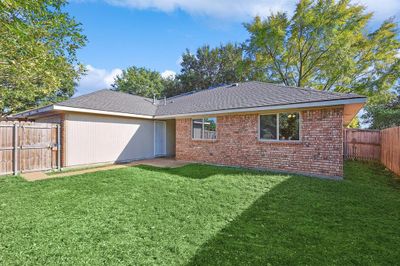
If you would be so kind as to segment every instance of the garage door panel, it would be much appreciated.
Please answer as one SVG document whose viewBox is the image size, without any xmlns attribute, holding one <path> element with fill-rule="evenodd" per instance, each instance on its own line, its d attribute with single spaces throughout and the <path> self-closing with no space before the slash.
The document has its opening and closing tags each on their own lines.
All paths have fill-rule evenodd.
<svg viewBox="0 0 400 266">
<path fill-rule="evenodd" d="M 66 117 L 66 160 L 67 166 L 119 161 L 126 161 L 153 157 L 154 153 L 154 136 L 153 129 L 154 131 L 153 120 L 135 119 L 106 116 L 79 114 L 68 114 Z"/>
</svg>

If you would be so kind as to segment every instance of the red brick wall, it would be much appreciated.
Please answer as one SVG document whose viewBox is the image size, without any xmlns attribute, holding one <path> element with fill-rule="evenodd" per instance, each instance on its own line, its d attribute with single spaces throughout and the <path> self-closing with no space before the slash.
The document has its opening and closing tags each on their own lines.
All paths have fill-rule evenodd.
<svg viewBox="0 0 400 266">
<path fill-rule="evenodd" d="M 343 139 L 342 126 L 343 108 L 331 108 L 329 109 L 307 110 L 301 112 L 300 137 L 300 142 L 267 142 L 258 140 L 258 114 L 232 115 L 217 116 L 217 140 L 212 141 L 202 140 L 191 140 L 191 118 L 176 119 L 176 159 L 227 165 L 255 168 L 260 168 L 316 175 L 320 176 L 343 177 Z"/>
</svg>

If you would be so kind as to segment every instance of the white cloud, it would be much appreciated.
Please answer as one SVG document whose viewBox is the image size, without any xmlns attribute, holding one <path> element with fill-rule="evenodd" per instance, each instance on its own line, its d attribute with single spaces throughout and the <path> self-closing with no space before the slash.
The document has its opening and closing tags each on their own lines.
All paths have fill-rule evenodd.
<svg viewBox="0 0 400 266">
<path fill-rule="evenodd" d="M 111 88 L 111 84 L 112 84 L 116 76 L 122 74 L 122 70 L 118 68 L 113 69 L 109 71 L 105 69 L 99 69 L 94 67 L 88 64 L 86 67 L 87 71 L 85 76 L 84 74 L 79 81 L 79 82 L 75 96 L 77 96 L 95 91 L 97 90 Z"/>
<path fill-rule="evenodd" d="M 171 12 L 178 9 L 196 15 L 203 15 L 226 19 L 241 20 L 250 18 L 259 15 L 264 18 L 272 12 L 285 11 L 292 13 L 298 0 L 103 0 L 112 5 L 140 9 L 151 9 L 166 12 Z M 352 2 L 362 4 L 367 6 L 367 10 L 375 12 L 375 17 L 378 21 L 400 13 L 400 0 L 352 0 Z"/>
<path fill-rule="evenodd" d="M 281 11 L 288 11 L 294 8 L 294 0 L 104 0 L 108 3 L 113 5 L 133 8 L 138 9 L 152 9 L 167 12 L 171 12 L 178 9 L 196 15 L 204 15 L 221 18 L 241 19 L 256 16 L 254 15 L 266 16 L 272 12 Z"/>
<path fill-rule="evenodd" d="M 161 76 L 165 79 L 170 78 L 174 79 L 176 75 L 176 72 L 175 72 L 171 70 L 165 70 L 165 71 L 161 73 Z"/>
<path fill-rule="evenodd" d="M 379 20 L 383 20 L 396 15 L 398 16 L 400 13 L 400 1 L 398 0 L 354 0 L 351 2 L 365 5 L 367 7 L 367 11 L 372 12 L 374 12 L 374 15 L 375 19 Z"/>
</svg>

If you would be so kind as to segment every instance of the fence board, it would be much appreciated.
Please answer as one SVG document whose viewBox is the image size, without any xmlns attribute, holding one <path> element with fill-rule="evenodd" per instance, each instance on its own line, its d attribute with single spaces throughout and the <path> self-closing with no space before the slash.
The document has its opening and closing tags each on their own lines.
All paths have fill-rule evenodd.
<svg viewBox="0 0 400 266">
<path fill-rule="evenodd" d="M 2 123 L 0 129 L 1 133 L 0 134 L 0 173 L 12 173 L 13 171 L 13 162 L 12 158 L 13 154 L 13 124 L 8 122 L 4 123 Z"/>
<path fill-rule="evenodd" d="M 376 130 L 350 129 L 344 129 L 344 157 L 347 159 L 373 160 L 380 160 L 381 147 L 381 136 L 380 131 Z"/>
<path fill-rule="evenodd" d="M 381 131 L 382 138 L 381 143 L 381 162 L 389 169 L 398 175 L 400 175 L 400 127 L 396 127 L 392 128 L 388 128 Z"/>
<path fill-rule="evenodd" d="M 57 167 L 57 150 L 53 150 L 57 145 L 57 124 L 26 122 L 4 122 L 0 122 L 0 174 L 9 174 L 13 172 L 15 163 L 14 160 L 14 147 L 17 146 L 17 170 L 23 172 L 52 169 Z M 17 143 L 14 143 L 14 124 L 17 124 Z"/>
</svg>

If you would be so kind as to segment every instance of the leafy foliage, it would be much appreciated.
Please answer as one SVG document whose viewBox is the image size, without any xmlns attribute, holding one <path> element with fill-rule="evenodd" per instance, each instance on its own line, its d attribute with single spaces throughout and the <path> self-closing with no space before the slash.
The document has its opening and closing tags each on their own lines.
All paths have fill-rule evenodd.
<svg viewBox="0 0 400 266">
<path fill-rule="evenodd" d="M 243 58 L 243 50 L 241 46 L 229 43 L 215 48 L 211 48 L 207 45 L 198 48 L 195 54 L 192 54 L 188 49 L 182 56 L 181 69 L 181 73 L 177 75 L 178 87 L 177 92 L 181 93 L 189 91 L 206 89 L 214 86 L 233 83 L 243 81 L 249 78 L 250 72 L 248 65 Z"/>
<path fill-rule="evenodd" d="M 375 129 L 382 129 L 391 127 L 400 126 L 400 94 L 397 98 L 388 103 L 384 104 L 376 104 L 367 106 L 365 111 L 366 111 L 362 118 L 366 120 L 366 122 L 370 124 L 370 128 Z"/>
<path fill-rule="evenodd" d="M 208 45 L 198 48 L 196 54 L 192 54 L 188 49 L 182 56 L 181 71 L 175 78 L 162 78 L 159 72 L 143 68 L 133 66 L 123 71 L 122 75 L 116 78 L 112 86 L 117 90 L 147 97 L 174 96 L 183 93 L 195 90 L 200 90 L 219 85 L 225 84 L 229 84 L 246 80 L 250 74 L 250 68 L 243 58 L 243 50 L 240 46 L 229 43 L 212 49 Z"/>
<path fill-rule="evenodd" d="M 179 80 L 174 77 L 168 77 L 163 80 L 164 87 L 163 96 L 170 97 L 175 96 L 187 91 L 188 90 L 184 90 Z"/>
<path fill-rule="evenodd" d="M 290 19 L 286 13 L 277 13 L 269 16 L 263 21 L 257 16 L 253 22 L 245 25 L 250 35 L 246 48 L 247 56 L 251 59 L 253 68 L 263 72 L 267 81 L 281 83 L 291 86 L 306 87 L 311 87 L 322 90 L 342 92 L 354 92 L 372 97 L 371 101 L 384 98 L 389 99 L 391 95 L 390 89 L 398 85 L 400 69 L 400 60 L 397 56 L 400 49 L 396 25 L 392 19 L 385 21 L 376 31 L 368 32 L 367 24 L 373 14 L 365 12 L 365 7 L 351 3 L 347 0 L 336 1 L 332 0 L 300 0 L 293 15 Z"/>
<path fill-rule="evenodd" d="M 360 121 L 358 116 L 355 116 L 352 120 L 347 127 L 350 128 L 360 128 Z"/>
<path fill-rule="evenodd" d="M 151 97 L 155 96 L 158 97 L 162 95 L 164 91 L 165 85 L 165 81 L 159 72 L 150 70 L 149 69 L 132 66 L 123 71 L 122 75 L 116 77 L 112 86 L 115 90 L 137 95 L 147 97 Z"/>
<path fill-rule="evenodd" d="M 75 83 L 84 70 L 77 60 L 76 50 L 85 45 L 86 37 L 81 34 L 82 30 L 80 24 L 63 12 L 62 7 L 66 4 L 65 0 L 6 0 L 0 2 L 0 116 L 53 102 L 73 96 Z"/>
</svg>

